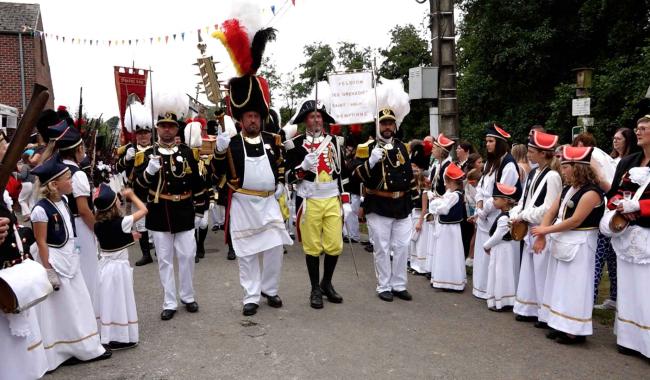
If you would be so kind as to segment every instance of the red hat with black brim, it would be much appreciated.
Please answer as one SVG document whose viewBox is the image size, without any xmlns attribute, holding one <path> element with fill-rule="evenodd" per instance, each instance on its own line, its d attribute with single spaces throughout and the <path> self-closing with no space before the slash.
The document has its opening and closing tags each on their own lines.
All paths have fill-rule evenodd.
<svg viewBox="0 0 650 380">
<path fill-rule="evenodd" d="M 589 165 L 591 160 L 591 156 L 593 151 L 593 147 L 578 147 L 564 146 L 562 151 L 561 162 L 563 164 L 567 163 L 571 163 Z"/>
<path fill-rule="evenodd" d="M 511 186 L 501 183 L 495 183 L 493 190 L 492 197 L 496 197 L 505 198 L 517 202 L 520 198 L 522 194 L 521 188 L 518 186 Z"/>
<path fill-rule="evenodd" d="M 546 133 L 540 131 L 534 130 L 532 135 L 530 136 L 528 146 L 539 150 L 546 151 L 554 151 L 556 145 L 559 139 L 558 136 Z"/>
<path fill-rule="evenodd" d="M 448 152 L 449 152 L 454 144 L 454 141 L 446 137 L 444 134 L 440 133 L 434 143 L 436 145 Z"/>
<path fill-rule="evenodd" d="M 492 137 L 501 139 L 505 141 L 508 141 L 511 137 L 511 135 L 507 132 L 499 125 L 496 123 L 492 123 L 491 125 L 486 128 L 486 137 Z"/>
<path fill-rule="evenodd" d="M 447 167 L 444 174 L 447 177 L 453 180 L 461 180 L 464 178 L 465 174 L 462 169 L 452 162 Z"/>
</svg>

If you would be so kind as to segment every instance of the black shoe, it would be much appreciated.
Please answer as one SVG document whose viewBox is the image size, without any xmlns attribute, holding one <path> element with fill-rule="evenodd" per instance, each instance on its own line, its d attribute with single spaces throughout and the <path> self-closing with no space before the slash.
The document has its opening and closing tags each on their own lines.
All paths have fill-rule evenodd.
<svg viewBox="0 0 650 380">
<path fill-rule="evenodd" d="M 538 321 L 534 323 L 534 327 L 536 328 L 543 329 L 549 329 L 549 325 L 548 327 L 547 323 L 540 321 Z"/>
<path fill-rule="evenodd" d="M 200 259 L 198 255 L 199 254 L 196 254 L 194 260 L 195 263 L 199 263 Z"/>
<path fill-rule="evenodd" d="M 327 284 L 321 282 L 320 286 L 322 293 L 322 294 L 326 296 L 329 302 L 336 303 L 341 303 L 343 302 L 343 298 L 335 291 L 331 283 Z"/>
<path fill-rule="evenodd" d="M 230 260 L 234 260 L 236 259 L 236 255 L 234 250 L 229 250 L 227 254 L 227 259 Z"/>
<path fill-rule="evenodd" d="M 565 333 L 551 328 L 549 332 L 546 334 L 546 338 L 554 340 L 555 339 L 557 339 L 562 336 L 566 334 Z"/>
<path fill-rule="evenodd" d="M 186 310 L 191 313 L 194 313 L 199 311 L 199 306 L 197 302 L 195 301 L 187 303 L 183 302 L 182 302 L 185 306 Z"/>
<path fill-rule="evenodd" d="M 360 241 L 360 244 L 364 246 L 366 246 L 370 244 L 370 242 L 366 240 L 362 240 L 364 241 Z"/>
<path fill-rule="evenodd" d="M 364 247 L 365 251 L 372 253 L 374 250 L 374 248 L 372 244 L 369 244 Z"/>
<path fill-rule="evenodd" d="M 388 302 L 392 302 L 393 300 L 393 294 L 389 291 L 386 291 L 378 293 L 378 297 L 382 300 Z"/>
<path fill-rule="evenodd" d="M 219 225 L 216 225 L 216 224 L 212 226 L 211 231 L 215 232 L 219 230 L 219 228 L 220 230 Z"/>
<path fill-rule="evenodd" d="M 310 295 L 310 306 L 315 309 L 322 309 L 323 305 L 322 292 L 320 288 L 313 288 Z"/>
<path fill-rule="evenodd" d="M 288 252 L 286 248 L 284 246 L 283 249 L 283 254 L 285 254 L 285 256 Z"/>
<path fill-rule="evenodd" d="M 205 250 L 203 249 L 197 249 L 196 256 L 196 258 L 201 259 L 205 257 Z"/>
<path fill-rule="evenodd" d="M 397 291 L 393 290 L 391 291 L 392 295 L 396 296 L 396 297 L 406 301 L 411 301 L 413 298 L 411 294 L 406 289 L 402 291 Z"/>
<path fill-rule="evenodd" d="M 269 306 L 276 308 L 279 308 L 283 306 L 283 303 L 281 299 L 278 295 L 273 296 L 269 296 L 263 292 L 262 291 L 261 296 L 267 298 L 267 302 Z"/>
<path fill-rule="evenodd" d="M 564 335 L 559 336 L 556 341 L 558 344 L 569 345 L 584 343 L 586 342 L 586 338 L 587 337 L 578 335 L 579 336 L 570 337 L 566 334 L 562 334 Z"/>
<path fill-rule="evenodd" d="M 617 350 L 620 354 L 628 356 L 635 356 L 639 355 L 639 352 L 634 350 L 617 344 Z"/>
<path fill-rule="evenodd" d="M 258 307 L 258 305 L 253 303 L 248 303 L 243 306 L 243 310 L 242 312 L 244 316 L 251 316 L 256 314 Z"/>
<path fill-rule="evenodd" d="M 168 309 L 166 309 L 162 311 L 161 316 L 161 320 L 169 320 L 173 318 L 175 313 L 176 313 L 176 310 Z"/>
<path fill-rule="evenodd" d="M 343 241 L 346 243 L 359 243 L 360 241 L 356 239 L 347 237 L 343 237 Z"/>
<path fill-rule="evenodd" d="M 109 342 L 108 346 L 112 351 L 125 350 L 123 349 L 133 348 L 137 346 L 138 342 L 123 343 L 121 342 L 120 342 L 113 341 Z"/>
<path fill-rule="evenodd" d="M 516 315 L 515 318 L 516 321 L 521 322 L 537 322 L 537 317 L 531 316 Z"/>
<path fill-rule="evenodd" d="M 150 255 L 144 256 L 143 254 L 143 257 L 135 263 L 135 266 L 142 266 L 153 262 L 153 260 L 151 256 Z"/>
<path fill-rule="evenodd" d="M 94 358 L 89 360 L 83 361 L 83 363 L 87 363 L 104 360 L 108 359 L 112 357 L 112 350 L 109 348 L 105 347 L 105 352 L 102 354 Z"/>
</svg>

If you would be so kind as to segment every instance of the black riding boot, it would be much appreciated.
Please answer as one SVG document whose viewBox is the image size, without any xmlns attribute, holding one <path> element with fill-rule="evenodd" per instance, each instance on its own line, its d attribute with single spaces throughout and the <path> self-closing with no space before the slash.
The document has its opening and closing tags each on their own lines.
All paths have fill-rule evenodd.
<svg viewBox="0 0 650 380">
<path fill-rule="evenodd" d="M 204 229 L 198 229 L 198 230 L 195 236 L 196 236 L 197 246 L 197 257 L 201 259 L 204 258 L 205 254 L 205 249 L 204 245 L 208 230 L 207 227 Z"/>
<path fill-rule="evenodd" d="M 317 256 L 313 256 L 306 253 L 306 262 L 311 285 L 312 288 L 310 296 L 310 307 L 317 309 L 321 309 L 323 306 L 322 293 L 321 289 L 319 285 L 319 262 L 320 258 Z"/>
<path fill-rule="evenodd" d="M 323 293 L 327 298 L 329 302 L 336 303 L 342 303 L 343 299 L 334 289 L 331 282 L 334 271 L 338 260 L 338 256 L 334 256 L 325 254 L 324 265 L 324 269 L 323 278 L 320 284 Z"/>
<path fill-rule="evenodd" d="M 142 253 L 143 257 L 134 264 L 137 266 L 142 266 L 153 262 L 150 252 L 150 247 L 148 237 L 148 231 L 143 231 L 145 232 L 141 232 L 141 237 L 139 241 L 140 246 Z"/>
</svg>

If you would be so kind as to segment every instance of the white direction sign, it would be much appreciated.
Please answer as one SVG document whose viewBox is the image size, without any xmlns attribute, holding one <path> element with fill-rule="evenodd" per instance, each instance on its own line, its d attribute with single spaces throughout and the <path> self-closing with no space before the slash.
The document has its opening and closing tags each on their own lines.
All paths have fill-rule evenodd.
<svg viewBox="0 0 650 380">
<path fill-rule="evenodd" d="M 354 73 L 330 74 L 328 78 L 331 92 L 330 107 L 331 114 L 338 124 L 347 125 L 351 124 L 372 122 L 374 119 L 374 109 L 367 100 L 369 92 L 372 91 L 372 72 L 357 72 Z"/>
<path fill-rule="evenodd" d="M 585 116 L 590 115 L 590 98 L 580 98 L 578 99 L 573 99 L 572 104 L 572 116 Z"/>
</svg>

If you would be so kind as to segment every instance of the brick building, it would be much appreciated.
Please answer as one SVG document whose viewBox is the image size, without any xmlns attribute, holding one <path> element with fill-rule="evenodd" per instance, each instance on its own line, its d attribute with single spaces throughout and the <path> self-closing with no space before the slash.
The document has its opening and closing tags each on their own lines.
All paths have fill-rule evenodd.
<svg viewBox="0 0 650 380">
<path fill-rule="evenodd" d="M 32 32 L 32 30 L 43 30 L 42 18 L 39 4 L 31 4 L 0 2 L 0 104 L 18 109 L 18 115 L 22 115 L 24 108 L 29 102 L 34 84 L 38 83 L 50 89 L 50 93 L 53 94 L 53 90 L 45 39 L 38 34 Z M 53 108 L 54 100 L 52 94 L 46 107 Z"/>
</svg>

